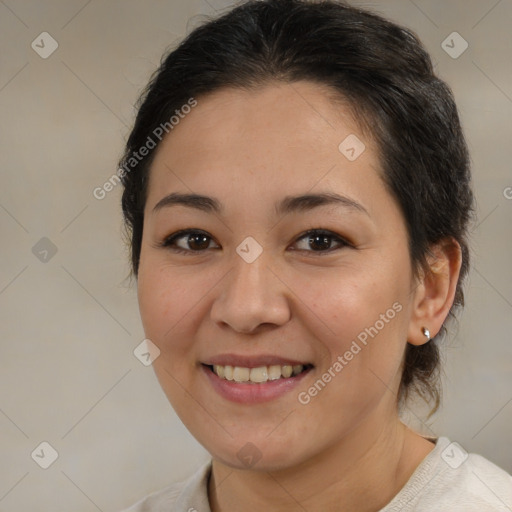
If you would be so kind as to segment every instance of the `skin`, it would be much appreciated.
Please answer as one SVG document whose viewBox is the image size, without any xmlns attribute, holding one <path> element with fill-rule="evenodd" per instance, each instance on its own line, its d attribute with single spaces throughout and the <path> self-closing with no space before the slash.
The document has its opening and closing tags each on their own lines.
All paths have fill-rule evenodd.
<svg viewBox="0 0 512 512">
<path fill-rule="evenodd" d="M 250 511 L 375 511 L 386 505 L 399 491 L 434 445 L 399 421 L 396 402 L 406 342 L 419 345 L 427 341 L 420 328 L 427 327 L 433 337 L 440 329 L 452 305 L 460 267 L 460 248 L 455 241 L 446 240 L 432 248 L 436 258 L 430 260 L 433 272 L 415 277 L 409 255 L 406 226 L 398 205 L 382 183 L 377 147 L 352 118 L 348 108 L 331 101 L 322 86 L 304 81 L 291 84 L 271 83 L 251 92 L 226 88 L 203 98 L 160 145 L 151 169 L 145 215 L 138 281 L 138 297 L 145 334 L 162 352 L 153 365 L 160 384 L 183 423 L 212 456 L 213 464 L 208 490 L 212 512 Z M 240 404 L 228 401 L 215 392 L 201 370 L 200 363 L 215 355 L 227 353 L 250 355 L 273 354 L 309 362 L 315 366 L 298 388 L 268 403 Z M 308 390 L 365 329 L 371 326 L 397 302 L 403 307 L 306 406 L 298 402 L 298 392 Z M 336 205 L 277 216 L 273 204 L 290 195 L 333 191 L 361 204 L 368 213 Z M 155 205 L 170 192 L 195 193 L 217 198 L 225 210 L 219 215 L 177 205 L 152 212 Z M 210 238 L 202 245 L 184 237 L 175 243 L 189 253 L 180 254 L 159 245 L 174 232 L 189 228 L 204 230 Z M 356 134 L 367 148 L 355 161 L 349 161 L 337 148 L 349 134 Z M 252 264 L 241 258 L 235 248 L 249 235 L 264 249 Z M 333 232 L 325 245 L 312 243 L 302 234 L 312 227 Z M 248 441 L 261 459 L 248 468 L 236 455 Z M 351 245 L 339 245 L 336 236 L 346 239 Z"/>
</svg>

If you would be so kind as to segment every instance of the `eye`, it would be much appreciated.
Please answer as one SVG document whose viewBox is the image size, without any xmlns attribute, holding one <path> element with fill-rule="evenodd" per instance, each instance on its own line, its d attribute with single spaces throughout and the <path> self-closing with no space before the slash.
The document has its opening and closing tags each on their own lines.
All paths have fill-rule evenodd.
<svg viewBox="0 0 512 512">
<path fill-rule="evenodd" d="M 162 247 L 168 248 L 177 253 L 199 253 L 209 248 L 210 242 L 212 239 L 205 231 L 189 229 L 187 230 L 182 230 L 166 238 L 161 244 Z"/>
<path fill-rule="evenodd" d="M 299 237 L 298 241 L 304 240 L 306 249 L 297 249 L 301 251 L 321 253 L 329 253 L 337 249 L 347 246 L 352 246 L 351 244 L 339 236 L 332 232 L 320 229 L 312 229 Z M 338 246 L 333 248 L 332 244 L 334 241 Z M 308 248 L 312 249 L 314 250 L 309 250 Z"/>
<path fill-rule="evenodd" d="M 211 248 L 210 245 L 213 240 L 209 234 L 203 231 L 195 229 L 189 229 L 176 232 L 165 239 L 158 246 L 164 247 L 176 253 L 186 254 L 201 253 Z M 303 244 L 304 248 L 292 249 L 295 250 L 317 253 L 330 253 L 338 249 L 345 247 L 354 247 L 349 242 L 332 232 L 320 229 L 312 229 L 301 235 L 297 240 L 296 245 Z M 217 249 L 221 247 L 217 246 L 213 248 Z"/>
</svg>

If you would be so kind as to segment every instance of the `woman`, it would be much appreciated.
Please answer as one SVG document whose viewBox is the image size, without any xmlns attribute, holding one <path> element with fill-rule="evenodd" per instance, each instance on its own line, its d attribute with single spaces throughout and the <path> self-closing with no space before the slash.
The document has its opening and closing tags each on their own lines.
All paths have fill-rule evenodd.
<svg viewBox="0 0 512 512">
<path fill-rule="evenodd" d="M 462 282 L 468 271 L 467 229 L 473 210 L 468 153 L 450 88 L 434 75 L 430 58 L 412 33 L 373 14 L 340 3 L 293 0 L 249 1 L 195 30 L 164 61 L 144 93 L 119 171 L 125 188 L 122 200 L 143 324 L 159 383 L 184 424 L 213 458 L 185 483 L 175 484 L 138 502 L 129 511 L 369 511 L 509 510 L 512 505 L 512 478 L 503 470 L 445 438 L 426 438 L 400 422 L 399 411 L 414 390 L 437 409 L 439 357 L 436 343 L 454 309 L 463 303 Z"/>
</svg>

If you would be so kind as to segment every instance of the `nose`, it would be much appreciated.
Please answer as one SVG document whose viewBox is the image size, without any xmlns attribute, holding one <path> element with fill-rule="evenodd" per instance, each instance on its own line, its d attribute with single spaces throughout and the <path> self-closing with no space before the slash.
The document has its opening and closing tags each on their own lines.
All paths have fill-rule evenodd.
<svg viewBox="0 0 512 512">
<path fill-rule="evenodd" d="M 290 292 L 283 280 L 279 277 L 278 272 L 269 266 L 270 262 L 264 251 L 255 261 L 248 263 L 236 254 L 233 259 L 234 267 L 219 284 L 220 290 L 212 305 L 211 312 L 211 317 L 213 321 L 222 326 L 228 326 L 240 333 L 253 333 L 265 326 L 279 326 L 288 322 L 291 316 L 289 301 Z"/>
</svg>

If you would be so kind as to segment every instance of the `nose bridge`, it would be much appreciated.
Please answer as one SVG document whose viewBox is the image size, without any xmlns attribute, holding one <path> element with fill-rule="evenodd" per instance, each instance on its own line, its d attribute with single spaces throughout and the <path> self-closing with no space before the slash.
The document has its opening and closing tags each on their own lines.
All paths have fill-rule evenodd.
<svg viewBox="0 0 512 512">
<path fill-rule="evenodd" d="M 269 287 L 270 285 L 268 277 L 270 271 L 268 267 L 268 260 L 267 255 L 263 255 L 263 251 L 256 257 L 254 257 L 254 249 L 241 244 L 237 250 L 237 254 L 233 259 L 234 269 L 232 273 L 230 286 L 231 292 L 236 295 L 249 296 L 253 291 L 253 299 L 263 299 L 262 294 L 270 292 Z"/>
<path fill-rule="evenodd" d="M 228 324 L 234 329 L 238 331 L 250 332 L 263 323 L 281 324 L 289 319 L 289 308 L 281 281 L 277 279 L 270 267 L 270 253 L 265 251 L 255 240 L 246 239 L 237 248 L 232 260 L 232 270 L 223 282 L 220 295 L 218 296 L 212 309 L 212 316 L 215 321 Z"/>
<path fill-rule="evenodd" d="M 252 236 L 247 236 L 242 241 L 235 249 L 235 253 L 232 256 L 233 271 L 230 280 L 230 293 L 248 295 L 252 290 L 255 300 L 265 292 L 269 285 L 268 278 L 270 259 L 270 252 Z"/>
</svg>

